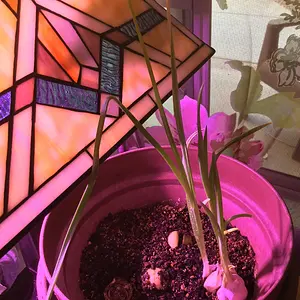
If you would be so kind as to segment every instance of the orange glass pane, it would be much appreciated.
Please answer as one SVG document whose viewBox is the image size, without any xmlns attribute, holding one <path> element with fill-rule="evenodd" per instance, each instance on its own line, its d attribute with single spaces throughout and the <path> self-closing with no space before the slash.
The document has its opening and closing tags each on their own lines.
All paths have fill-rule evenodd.
<svg viewBox="0 0 300 300">
<path fill-rule="evenodd" d="M 6 1 L 13 10 L 13 11 L 17 13 L 18 7 L 18 0 L 6 0 Z"/>
<path fill-rule="evenodd" d="M 81 85 L 97 89 L 99 88 L 99 72 L 97 72 L 97 71 L 82 67 L 81 81 Z"/>
<path fill-rule="evenodd" d="M 167 37 L 168 33 L 168 29 L 167 20 L 158 25 L 150 31 L 144 35 L 144 42 L 159 50 L 160 50 L 169 55 L 171 54 L 170 47 L 170 43 Z M 173 31 L 174 41 L 176 41 L 175 46 L 175 54 L 177 59 L 184 61 L 197 47 L 197 45 L 187 37 L 173 25 Z"/>
<path fill-rule="evenodd" d="M 125 106 L 130 106 L 134 101 L 151 88 L 152 84 L 148 72 L 148 70 L 143 57 L 127 50 L 125 50 L 124 53 L 123 81 L 123 88 L 122 101 Z M 168 74 L 170 71 L 169 69 L 157 63 L 151 63 L 156 81 L 158 81 Z"/>
<path fill-rule="evenodd" d="M 31 103 L 33 101 L 34 87 L 34 79 L 32 78 L 18 85 L 16 91 L 16 96 L 15 111 L 16 111 Z"/>
<path fill-rule="evenodd" d="M 170 68 L 171 68 L 171 60 L 170 56 L 167 55 L 149 46 L 146 46 L 147 52 L 150 58 Z M 138 41 L 134 41 L 126 47 L 135 51 L 143 55 L 143 51 L 141 46 L 139 42 Z M 176 66 L 178 66 L 180 63 L 181 62 L 177 60 L 176 62 Z"/>
<path fill-rule="evenodd" d="M 78 60 L 80 64 L 91 67 L 97 67 L 97 65 L 85 46 L 73 27 L 70 22 L 69 22 L 64 19 L 46 11 L 43 11 L 43 13 L 51 24 L 55 29 L 59 35 L 64 41 L 68 46 Z"/>
<path fill-rule="evenodd" d="M 59 63 L 75 82 L 77 82 L 80 70 L 79 64 L 76 61 L 67 48 L 60 39 L 51 27 L 48 22 L 42 14 L 39 14 L 39 25 L 38 36 L 40 40 L 43 44 L 49 51 Z"/>
<path fill-rule="evenodd" d="M 9 196 L 8 209 L 10 210 L 20 203 L 24 198 L 28 196 L 29 186 L 30 153 L 31 145 L 32 116 L 32 108 L 30 107 L 14 116 L 13 136 L 12 147 L 12 153 L 10 171 L 9 192 Z"/>
<path fill-rule="evenodd" d="M 206 61 L 208 57 L 212 56 L 214 52 L 209 46 L 205 45 L 202 47 L 190 57 L 181 65 L 177 68 L 177 75 L 179 84 L 182 81 L 190 74 L 196 69 L 198 69 L 200 65 Z M 162 98 L 166 96 L 170 91 L 170 87 L 172 84 L 172 80 L 171 76 L 172 75 L 168 76 L 158 84 L 158 88 L 160 93 L 160 97 Z M 155 94 L 154 96 L 153 88 L 149 94 L 154 100 L 155 98 Z M 194 63 L 197 62 L 197 64 Z"/>
<path fill-rule="evenodd" d="M 8 139 L 8 123 L 5 123 L 0 126 L 0 214 L 1 216 L 3 212 L 4 200 L 4 190 L 5 186 L 6 166 L 7 155 Z"/>
<path fill-rule="evenodd" d="M 52 107 L 36 104 L 36 111 L 35 136 L 35 157 L 34 180 L 34 187 L 36 188 L 55 173 L 68 162 L 80 151 L 91 142 L 95 138 L 99 117 L 99 115 L 72 111 L 70 110 Z"/>
<path fill-rule="evenodd" d="M 119 116 L 119 107 L 115 101 L 111 100 L 108 106 L 107 114 L 115 117 Z M 105 103 L 106 103 L 108 97 L 113 95 L 111 95 L 105 93 L 101 93 L 100 100 L 100 104 L 102 108 Z M 114 97 L 116 97 L 115 95 Z"/>
<path fill-rule="evenodd" d="M 128 1 L 120 0 L 114 0 L 109 2 L 109 6 L 107 0 L 99 0 L 95 1 L 87 0 L 83 1 L 73 0 L 61 0 L 64 2 L 108 24 L 115 27 L 120 25 L 132 19 L 132 15 L 128 6 Z M 138 0 L 133 0 L 132 2 L 134 7 L 135 13 L 138 15 L 150 8 L 144 1 Z"/>
<path fill-rule="evenodd" d="M 21 0 L 20 20 L 19 31 L 18 48 L 17 71 L 17 80 L 18 80 L 29 74 L 31 74 L 34 70 L 35 44 L 36 20 L 36 7 L 34 3 L 30 0 Z"/>
<path fill-rule="evenodd" d="M 16 18 L 6 5 L 2 2 L 0 2 L 0 40 L 1 44 L 0 51 L 0 92 L 10 87 L 13 83 L 13 75 L 14 53 L 14 45 L 16 29 Z"/>
<path fill-rule="evenodd" d="M 108 31 L 112 27 L 100 22 L 89 16 L 69 6 L 62 2 L 54 0 L 48 1 L 50 0 L 35 0 L 35 2 L 41 6 L 46 8 L 55 13 L 68 19 L 89 29 L 98 33 L 102 33 Z M 81 1 L 75 0 L 78 2 L 82 2 L 82 4 L 86 3 L 86 1 Z"/>
<path fill-rule="evenodd" d="M 191 32 L 181 23 L 175 18 L 172 18 L 172 24 L 174 25 L 181 31 L 189 38 L 193 41 L 199 46 L 200 46 L 204 43 Z M 167 13 L 165 9 L 159 4 L 155 1 L 157 0 L 145 0 L 147 3 L 163 16 L 166 18 L 167 18 Z"/>
<path fill-rule="evenodd" d="M 64 80 L 65 81 L 71 81 L 71 80 L 57 62 L 51 57 L 40 43 L 38 43 L 37 54 L 37 70 L 38 74 L 39 74 L 55 78 Z"/>
<path fill-rule="evenodd" d="M 79 34 L 92 54 L 97 63 L 99 64 L 100 48 L 100 36 L 94 33 L 79 26 L 75 26 L 76 29 Z"/>
<path fill-rule="evenodd" d="M 124 115 L 119 119 L 103 134 L 99 153 L 99 157 L 101 157 L 117 144 L 117 142 L 127 134 L 134 126 L 131 120 L 125 115 Z M 142 120 L 155 106 L 153 102 L 148 95 L 142 99 L 130 109 L 131 112 L 138 120 Z M 92 156 L 94 152 L 94 143 L 87 149 Z"/>
</svg>

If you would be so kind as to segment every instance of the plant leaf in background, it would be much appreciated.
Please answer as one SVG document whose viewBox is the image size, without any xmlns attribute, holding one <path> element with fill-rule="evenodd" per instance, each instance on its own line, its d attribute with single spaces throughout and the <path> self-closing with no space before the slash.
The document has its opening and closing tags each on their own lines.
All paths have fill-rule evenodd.
<svg viewBox="0 0 300 300">
<path fill-rule="evenodd" d="M 249 110 L 249 113 L 257 113 L 262 114 L 268 117 L 272 120 L 274 127 L 285 128 L 300 128 L 300 98 L 294 98 L 295 93 L 291 92 L 290 93 L 279 93 L 253 103 Z"/>
<path fill-rule="evenodd" d="M 228 9 L 227 0 L 217 0 L 217 2 L 219 6 L 222 10 Z"/>
<path fill-rule="evenodd" d="M 254 69 L 254 68 L 250 66 L 246 66 L 240 61 L 232 60 L 234 61 L 228 61 L 227 63 L 231 68 L 241 72 L 241 78 L 236 89 L 231 94 L 230 100 L 233 110 L 239 113 L 239 117 L 238 124 L 240 124 L 247 116 L 250 108 L 252 104 L 260 98 L 262 93 L 263 88 L 261 84 L 261 78 L 259 72 Z"/>
</svg>

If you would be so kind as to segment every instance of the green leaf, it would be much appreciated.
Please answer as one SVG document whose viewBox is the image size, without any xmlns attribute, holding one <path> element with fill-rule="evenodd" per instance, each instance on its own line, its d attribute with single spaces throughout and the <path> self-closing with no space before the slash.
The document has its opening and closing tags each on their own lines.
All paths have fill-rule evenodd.
<svg viewBox="0 0 300 300">
<path fill-rule="evenodd" d="M 236 89 L 231 94 L 230 98 L 232 107 L 235 111 L 240 113 L 239 124 L 242 122 L 249 112 L 249 109 L 255 101 L 257 101 L 261 96 L 263 88 L 261 84 L 261 78 L 259 72 L 254 69 L 253 67 L 249 66 L 245 66 L 242 62 L 238 61 L 228 61 L 227 64 L 232 68 L 241 72 L 241 78 Z"/>
<path fill-rule="evenodd" d="M 285 128 L 300 128 L 300 98 L 294 98 L 295 93 L 289 92 L 291 93 L 280 93 L 273 95 L 269 97 L 256 102 L 251 106 L 249 113 L 257 113 L 262 114 L 268 117 L 272 120 L 274 127 Z"/>
<path fill-rule="evenodd" d="M 227 0 L 217 0 L 217 2 L 219 6 L 222 10 L 228 9 Z"/>
</svg>

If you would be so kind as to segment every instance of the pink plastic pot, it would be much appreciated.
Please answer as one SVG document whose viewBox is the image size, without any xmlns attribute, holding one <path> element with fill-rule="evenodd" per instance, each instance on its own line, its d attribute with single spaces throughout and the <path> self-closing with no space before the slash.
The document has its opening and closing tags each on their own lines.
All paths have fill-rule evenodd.
<svg viewBox="0 0 300 300">
<path fill-rule="evenodd" d="M 124 209 L 131 209 L 147 205 L 155 202 L 168 200 L 172 202 L 184 201 L 185 197 L 183 190 L 166 164 L 154 148 L 144 148 L 116 156 L 106 161 L 101 167 L 98 181 L 92 197 L 89 202 L 71 245 L 55 292 L 59 300 L 82 300 L 83 296 L 79 287 L 79 268 L 81 253 L 87 242 L 100 220 L 110 212 L 115 213 Z M 293 231 L 290 217 L 285 205 L 273 187 L 255 172 L 244 165 L 226 156 L 220 158 L 218 165 L 224 198 L 224 210 L 226 218 L 238 213 L 249 213 L 254 217 L 250 219 L 239 219 L 233 222 L 250 241 L 256 253 L 257 265 L 257 280 L 258 284 L 255 294 L 255 299 L 275 299 L 278 294 L 290 260 L 293 246 Z M 67 226 L 86 184 L 85 180 L 71 192 L 61 204 L 56 207 L 44 221 L 40 237 L 40 252 L 41 258 L 37 284 L 40 300 L 45 296 L 45 287 L 50 278 L 49 270 L 53 272 L 56 258 Z M 191 150 L 191 160 L 197 184 L 197 193 L 199 201 L 205 199 L 198 171 L 197 150 Z"/>
</svg>

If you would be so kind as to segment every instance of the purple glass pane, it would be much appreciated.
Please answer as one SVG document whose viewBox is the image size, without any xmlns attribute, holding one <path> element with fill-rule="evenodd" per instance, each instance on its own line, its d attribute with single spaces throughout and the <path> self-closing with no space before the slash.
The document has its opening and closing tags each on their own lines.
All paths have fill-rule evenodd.
<svg viewBox="0 0 300 300">
<path fill-rule="evenodd" d="M 98 96 L 97 92 L 78 88 L 40 79 L 38 79 L 36 98 L 37 103 L 42 104 L 70 109 L 88 112 L 97 113 L 98 109 Z"/>
<path fill-rule="evenodd" d="M 0 96 L 0 121 L 9 116 L 11 107 L 11 93 L 10 91 Z"/>
</svg>

